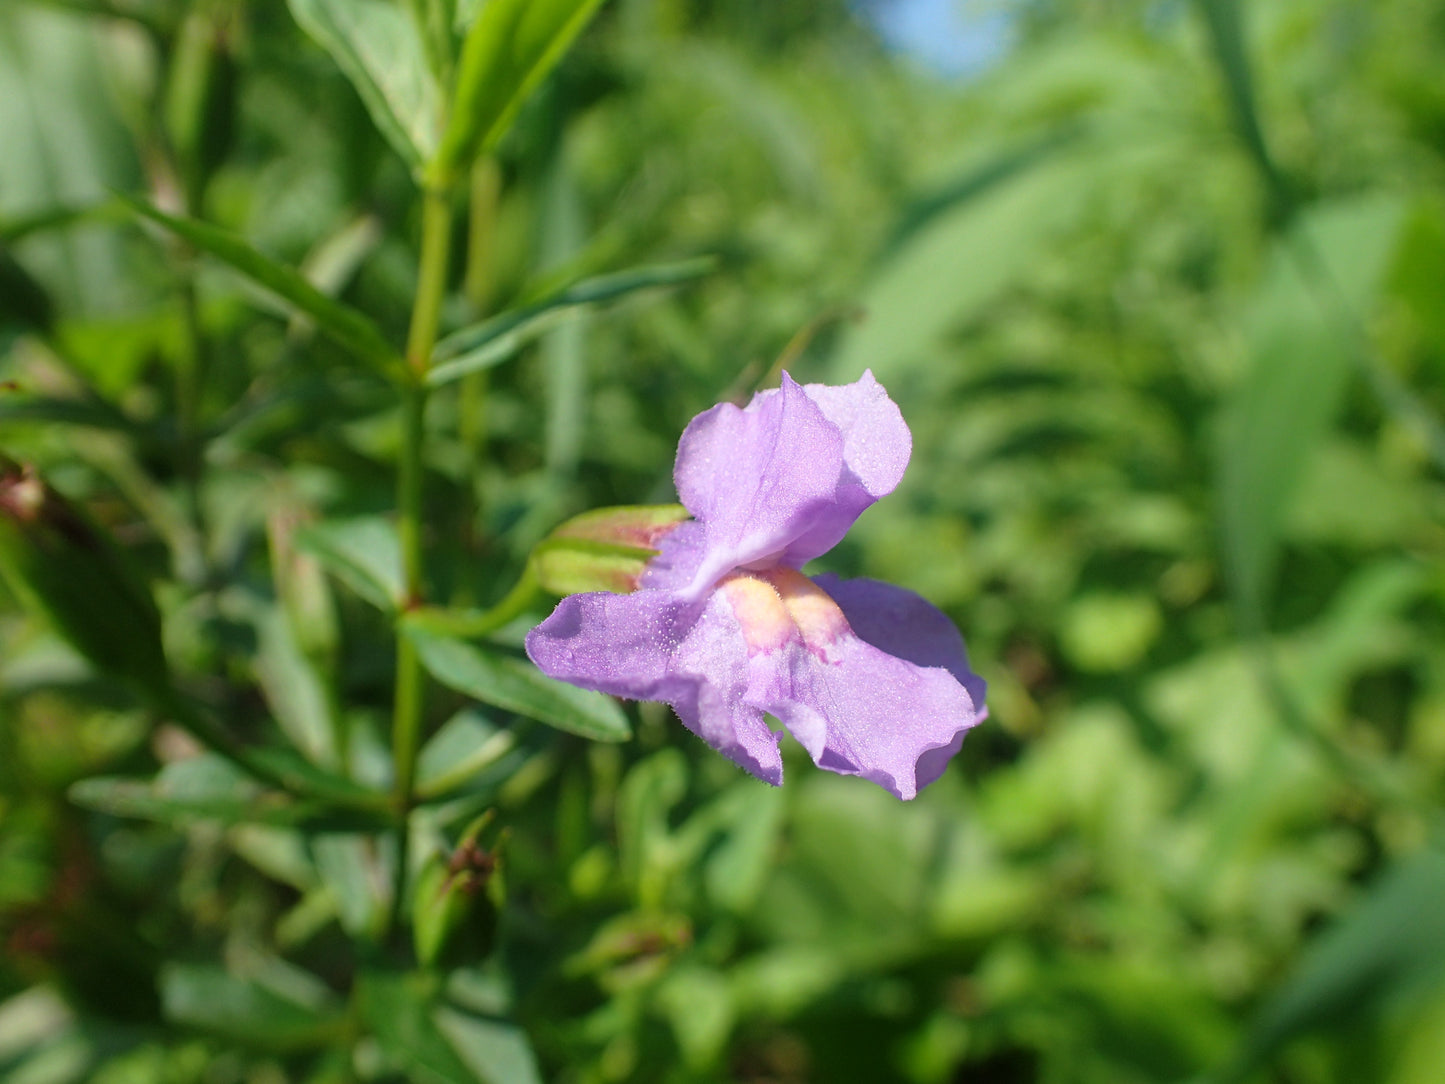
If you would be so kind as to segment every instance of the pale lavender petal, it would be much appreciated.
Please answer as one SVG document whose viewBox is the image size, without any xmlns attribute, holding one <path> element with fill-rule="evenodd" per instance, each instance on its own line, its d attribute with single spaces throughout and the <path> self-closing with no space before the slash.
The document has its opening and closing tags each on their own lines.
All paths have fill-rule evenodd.
<svg viewBox="0 0 1445 1084">
<path fill-rule="evenodd" d="M 761 710 L 745 702 L 748 676 L 746 643 L 732 610 L 715 593 L 701 603 L 689 603 L 668 592 L 643 589 L 626 596 L 603 592 L 573 595 L 562 600 L 550 616 L 527 635 L 526 649 L 535 664 L 549 676 L 583 687 L 631 699 L 657 700 L 672 704 L 686 726 L 714 748 L 760 778 L 775 785 L 781 782 L 782 766 L 777 737 L 767 726 Z"/>
<path fill-rule="evenodd" d="M 941 667 L 949 671 L 966 689 L 980 720 L 987 717 L 985 702 L 986 682 L 970 669 L 963 639 L 953 622 L 924 598 L 915 593 L 891 584 L 866 578 L 843 580 L 830 572 L 812 578 L 838 604 L 856 635 L 884 652 L 920 666 Z"/>
<path fill-rule="evenodd" d="M 806 533 L 834 500 L 844 465 L 844 436 L 799 385 L 784 373 L 779 391 L 758 395 L 745 409 L 723 403 L 692 420 L 680 440 L 674 475 L 680 500 L 703 526 L 707 552 L 685 592 L 697 598 L 728 570 L 755 563 L 774 564 L 791 541 Z"/>
<path fill-rule="evenodd" d="M 625 595 L 603 592 L 575 594 L 562 599 L 549 617 L 529 632 L 524 645 L 531 660 L 547 675 L 586 688 L 630 699 L 662 699 L 671 677 L 670 660 L 679 638 L 677 626 L 688 619 L 687 607 L 676 598 L 663 592 L 641 590 Z"/>
<path fill-rule="evenodd" d="M 886 653 L 850 634 L 831 643 L 825 657 L 797 640 L 777 651 L 752 657 L 749 701 L 778 717 L 823 769 L 870 779 L 905 801 L 936 778 L 961 740 L 961 734 L 978 721 L 972 701 L 963 686 L 945 669 L 919 666 Z"/>
<path fill-rule="evenodd" d="M 700 522 L 693 520 L 684 522 L 658 543 L 658 554 L 648 562 L 639 580 L 640 587 L 679 591 L 688 587 L 697 577 L 703 563 L 708 557 L 706 532 Z"/>
<path fill-rule="evenodd" d="M 749 661 L 744 635 L 732 609 L 720 592 L 712 593 L 695 624 L 672 657 L 671 665 L 675 675 L 685 680 L 691 692 L 667 698 L 684 724 L 704 741 L 759 778 L 774 785 L 781 784 L 783 771 L 778 735 L 768 728 L 762 710 L 748 701 Z"/>
<path fill-rule="evenodd" d="M 817 404 L 827 419 L 838 428 L 844 440 L 843 469 L 837 481 L 833 505 L 821 508 L 808 529 L 789 544 L 781 561 L 796 568 L 834 548 L 864 509 L 894 490 L 901 480 L 911 456 L 911 434 L 899 410 L 869 370 L 856 383 L 838 386 L 811 384 L 802 389 Z"/>
</svg>

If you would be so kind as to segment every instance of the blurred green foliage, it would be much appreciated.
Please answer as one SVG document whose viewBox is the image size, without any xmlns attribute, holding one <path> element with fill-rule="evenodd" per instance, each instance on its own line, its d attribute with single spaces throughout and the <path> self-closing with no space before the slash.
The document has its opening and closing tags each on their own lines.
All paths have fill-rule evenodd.
<svg viewBox="0 0 1445 1084">
<path fill-rule="evenodd" d="M 0 1077 L 16 1081 L 566 1081 L 1242 1082 L 1435 1084 L 1445 1061 L 1445 486 L 1445 13 L 1418 0 L 1035 0 L 1010 6 L 1016 41 L 988 71 L 952 85 L 889 55 L 842 0 L 616 0 L 601 6 L 552 0 L 12 0 L 0 8 L 0 450 L 47 483 L 160 608 L 172 690 L 145 697 L 116 676 L 124 615 L 76 616 L 108 596 L 106 567 L 75 576 L 28 549 L 7 565 L 42 582 L 0 596 Z M 820 563 L 914 588 L 955 617 L 990 688 L 990 716 L 942 779 L 906 806 L 866 783 L 818 773 L 794 747 L 784 788 L 770 790 L 699 745 L 658 705 L 625 706 L 541 679 L 516 648 L 547 602 L 515 588 L 537 543 L 568 517 L 598 506 L 668 502 L 675 439 L 693 413 L 773 380 L 781 363 L 802 380 L 850 381 L 871 366 L 913 427 L 915 456 L 903 486 Z M 398 390 L 423 238 L 439 221 L 449 245 L 430 393 Z M 399 835 L 389 731 L 397 634 L 432 676 Z M 392 486 L 408 448 L 406 403 L 422 403 L 422 584 L 408 584 Z M 154 662 L 149 601 L 128 648 Z M 440 218 L 423 207 L 445 174 Z"/>
</svg>

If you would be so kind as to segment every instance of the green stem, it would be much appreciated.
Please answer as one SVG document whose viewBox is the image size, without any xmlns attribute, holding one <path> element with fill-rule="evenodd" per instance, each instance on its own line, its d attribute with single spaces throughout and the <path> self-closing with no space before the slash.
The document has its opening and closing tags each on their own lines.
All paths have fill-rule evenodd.
<svg viewBox="0 0 1445 1084">
<path fill-rule="evenodd" d="M 417 614 L 422 628 L 456 638 L 477 639 L 494 633 L 528 610 L 541 591 L 530 563 L 516 584 L 493 606 L 484 610 L 429 609 Z"/>
<path fill-rule="evenodd" d="M 427 394 L 425 379 L 435 341 L 446 282 L 450 235 L 450 201 L 448 192 L 429 188 L 424 198 L 418 285 L 407 344 L 406 365 L 410 380 L 403 393 L 403 428 L 398 477 L 398 520 L 406 610 L 424 604 L 421 534 L 424 421 Z M 405 636 L 398 638 L 392 743 L 394 782 L 392 799 L 397 847 L 392 903 L 387 931 L 394 927 L 401 911 L 407 881 L 409 816 L 415 802 L 416 759 L 421 736 L 425 686 L 418 652 Z"/>
<path fill-rule="evenodd" d="M 202 494 L 206 437 L 202 425 L 202 403 L 206 378 L 206 347 L 193 271 L 198 254 L 187 244 L 182 241 L 173 247 L 173 257 L 180 272 L 181 336 L 175 363 L 176 430 L 175 441 L 175 467 L 180 486 L 185 518 L 198 543 L 195 554 L 177 552 L 178 564 L 183 577 L 208 593 L 214 585 L 207 544 L 207 527 Z"/>
<path fill-rule="evenodd" d="M 462 289 L 474 320 L 481 320 L 488 313 L 493 295 L 496 240 L 496 224 L 501 192 L 501 171 L 494 157 L 482 156 L 473 164 L 469 187 L 469 210 L 465 265 Z M 486 437 L 485 419 L 488 378 L 486 371 L 476 371 L 462 378 L 458 401 L 458 434 L 466 451 L 467 472 L 466 485 L 462 498 L 460 543 L 465 560 L 473 561 L 481 555 L 485 541 L 481 527 L 481 494 L 484 481 L 482 470 Z M 461 576 L 454 592 L 453 605 L 462 605 L 470 601 L 474 583 Z"/>
</svg>

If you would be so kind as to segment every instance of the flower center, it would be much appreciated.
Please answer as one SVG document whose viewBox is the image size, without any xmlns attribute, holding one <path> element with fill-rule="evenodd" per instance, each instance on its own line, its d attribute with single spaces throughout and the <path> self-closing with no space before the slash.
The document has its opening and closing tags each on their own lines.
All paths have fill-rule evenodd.
<svg viewBox="0 0 1445 1084">
<path fill-rule="evenodd" d="M 842 635 L 850 631 L 846 618 L 831 597 L 800 572 L 784 566 L 766 570 L 732 573 L 719 583 L 742 627 L 750 655 L 776 651 L 796 635 L 811 650 L 820 655 Z"/>
</svg>

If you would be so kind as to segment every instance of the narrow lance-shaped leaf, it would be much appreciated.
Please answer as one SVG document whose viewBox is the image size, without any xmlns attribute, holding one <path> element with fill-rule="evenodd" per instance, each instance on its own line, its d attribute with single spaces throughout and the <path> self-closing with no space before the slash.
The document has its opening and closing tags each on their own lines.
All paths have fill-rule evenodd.
<svg viewBox="0 0 1445 1084">
<path fill-rule="evenodd" d="M 1428 849 L 1385 873 L 1354 908 L 1312 944 L 1295 970 L 1264 1005 L 1232 1064 L 1215 1079 L 1222 1084 L 1244 1081 L 1294 1037 L 1375 1014 L 1393 1003 L 1436 990 L 1445 970 L 1445 914 L 1440 905 L 1445 896 L 1445 856 Z"/>
<path fill-rule="evenodd" d="M 330 521 L 307 525 L 297 530 L 294 543 L 301 550 L 314 556 L 323 566 L 365 600 L 385 612 L 394 612 L 399 606 L 404 592 L 399 571 L 401 565 L 400 544 L 394 525 L 378 517 L 365 517 L 344 521 Z"/>
<path fill-rule="evenodd" d="M 484 650 L 462 640 L 441 636 L 422 630 L 404 619 L 402 629 L 418 650 L 423 665 L 441 684 L 481 701 L 594 740 L 623 741 L 631 735 L 627 719 L 615 701 L 601 694 L 583 690 L 547 677 L 530 664 L 514 657 Z"/>
<path fill-rule="evenodd" d="M 387 0 L 287 0 L 295 20 L 331 56 L 356 89 L 378 129 L 413 170 L 421 167 L 434 153 L 439 142 L 440 92 L 430 72 L 424 46 L 414 22 L 400 6 Z"/>
<path fill-rule="evenodd" d="M 1209 34 L 1210 42 L 1239 135 L 1265 182 L 1279 212 L 1287 211 L 1290 197 L 1287 185 L 1270 152 L 1257 106 L 1241 14 L 1239 0 L 1198 0 Z"/>
<path fill-rule="evenodd" d="M 510 125 L 523 101 L 559 60 L 601 4 L 602 0 L 488 0 L 468 30 L 446 131 L 429 172 L 432 184 L 445 188 L 480 152 L 494 146 Z"/>
<path fill-rule="evenodd" d="M 1366 199 L 1343 201 L 1314 210 L 1278 242 L 1270 268 L 1256 298 L 1249 331 L 1249 370 L 1226 408 L 1220 453 L 1220 489 L 1226 554 L 1233 587 L 1249 621 L 1258 622 L 1273 572 L 1287 511 L 1311 453 L 1327 432 L 1341 401 L 1359 347 L 1358 332 L 1349 322 L 1365 315 L 1373 305 L 1398 234 L 1402 208 L 1394 200 Z"/>
<path fill-rule="evenodd" d="M 398 357 L 374 323 L 361 313 L 327 296 L 312 285 L 297 271 L 273 260 L 233 233 L 203 222 L 169 215 L 141 202 L 122 196 L 121 202 L 137 215 L 161 226 L 226 264 L 282 301 L 289 307 L 312 318 L 319 329 L 371 367 L 391 377 L 399 377 L 402 371 Z"/>
<path fill-rule="evenodd" d="M 435 388 L 474 372 L 500 364 L 558 323 L 588 307 L 619 299 L 640 291 L 683 284 L 703 277 L 715 270 L 718 262 L 710 256 L 650 266 L 588 278 L 542 301 L 508 312 L 454 333 L 437 344 L 427 382 Z"/>
<path fill-rule="evenodd" d="M 101 672 L 128 682 L 150 697 L 163 698 L 169 690 L 169 676 L 162 646 L 160 616 L 150 592 L 120 550 L 78 510 L 29 469 L 0 457 L 0 572 L 17 596 L 47 616 L 57 631 Z"/>
</svg>

